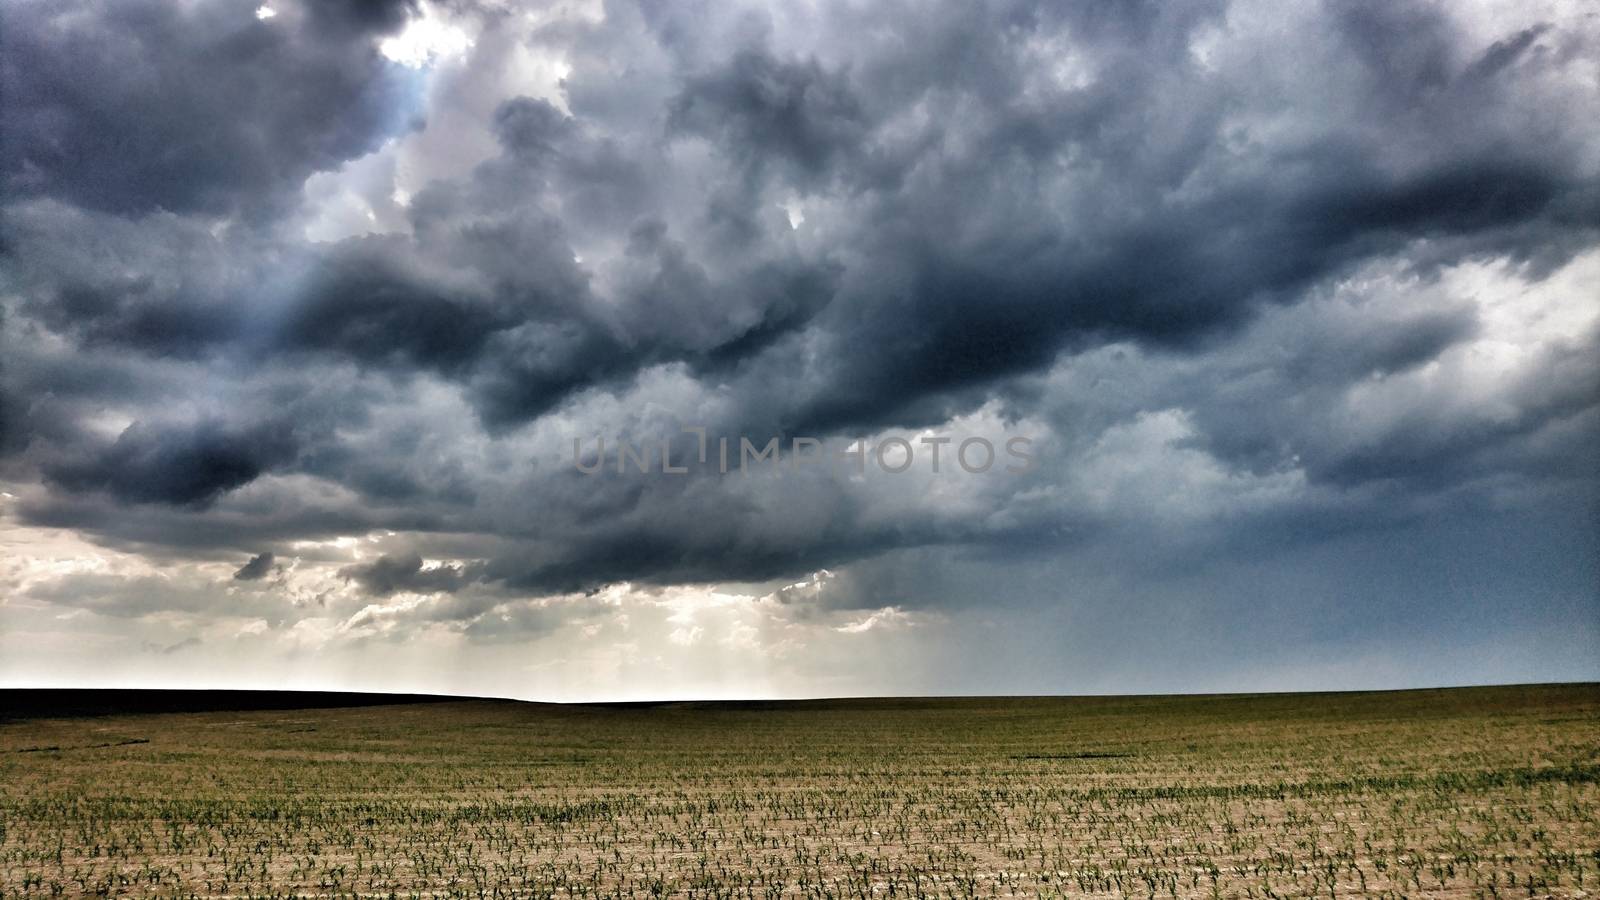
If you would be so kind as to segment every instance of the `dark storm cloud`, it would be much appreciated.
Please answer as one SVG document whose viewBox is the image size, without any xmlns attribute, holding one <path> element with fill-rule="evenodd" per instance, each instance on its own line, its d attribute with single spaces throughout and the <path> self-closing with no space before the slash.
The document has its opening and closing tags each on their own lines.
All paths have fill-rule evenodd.
<svg viewBox="0 0 1600 900">
<path fill-rule="evenodd" d="M 280 327 L 278 346 L 284 349 L 302 349 L 376 365 L 389 365 L 404 369 L 454 370 L 480 357 L 490 336 L 517 323 L 514 311 L 485 302 L 474 302 L 472 285 L 434 283 L 423 273 L 406 270 L 412 249 L 391 238 L 354 239 L 318 263 L 304 290 L 304 300 L 291 308 Z"/>
<path fill-rule="evenodd" d="M 258 22 L 251 3 L 137 3 L 12 6 L 6 13 L 0 249 L 0 447 L 9 473 L 44 486 L 18 506 L 24 522 L 70 527 L 149 553 L 244 552 L 343 535 L 406 531 L 384 555 L 338 571 L 364 595 L 447 594 L 463 622 L 494 607 L 475 591 L 574 592 L 625 579 L 648 584 L 782 579 L 845 563 L 827 610 L 952 601 L 937 568 L 872 563 L 908 549 L 973 554 L 975 568 L 1130 542 L 1179 566 L 1207 554 L 1256 552 L 1470 510 L 1480 489 L 1519 499 L 1593 486 L 1572 461 L 1596 431 L 1595 334 L 1544 340 L 1491 385 L 1446 374 L 1402 397 L 1349 398 L 1426 370 L 1494 330 L 1469 295 L 1424 297 L 1453 266 L 1493 263 L 1531 292 L 1600 241 L 1593 85 L 1571 75 L 1594 46 L 1581 27 L 1528 21 L 1484 39 L 1446 7 L 1409 3 L 1297 5 L 1269 13 L 1236 3 L 831 5 L 787 13 L 704 4 L 612 4 L 602 21 L 525 27 L 493 10 L 440 7 L 487 26 L 459 66 L 418 73 L 385 60 L 377 47 L 423 9 L 396 3 L 293 4 Z M 1029 477 L 971 487 L 841 479 L 584 478 L 562 456 L 573 433 L 625 432 L 644 442 L 696 423 L 717 436 L 849 436 L 943 424 L 994 406 L 993 419 L 1053 429 L 1049 463 Z M 480 140 L 483 155 L 384 142 L 413 126 L 430 80 L 442 102 L 476 101 L 478 134 L 427 135 L 449 146 Z M 346 163 L 392 173 L 379 191 L 359 190 L 373 233 L 304 240 L 325 198 L 356 182 Z M 564 61 L 561 101 L 525 96 L 525 72 L 490 65 L 507 47 Z M 241 580 L 273 567 L 266 553 L 239 570 Z M 397 200 L 399 170 L 424 173 Z M 519 613 L 542 631 L 550 609 Z"/>
<path fill-rule="evenodd" d="M 104 490 L 119 501 L 138 504 L 151 503 L 204 508 L 224 493 L 247 484 L 266 471 L 291 461 L 297 449 L 292 429 L 279 423 L 266 423 L 240 430 L 207 420 L 188 427 L 166 427 L 134 422 L 112 443 L 79 460 L 62 460 L 45 465 L 45 479 L 70 491 Z"/>
<path fill-rule="evenodd" d="M 247 581 L 261 580 L 272 572 L 275 560 L 274 554 L 270 552 L 263 552 L 253 557 L 237 570 L 232 576 L 234 580 Z"/>
<path fill-rule="evenodd" d="M 494 129 L 504 155 L 481 166 L 466 185 L 440 185 L 419 196 L 413 205 L 417 250 L 482 278 L 498 309 L 514 311 L 516 319 L 487 322 L 481 331 L 454 343 L 476 364 L 466 376 L 481 414 L 492 425 L 514 424 L 543 415 L 583 387 L 620 385 L 644 367 L 678 360 L 707 368 L 743 358 L 808 322 L 828 301 L 837 285 L 838 265 L 829 259 L 805 258 L 754 247 L 715 268 L 697 260 L 661 219 L 648 215 L 617 219 L 627 222 L 625 251 L 611 264 L 616 310 L 608 315 L 593 294 L 592 276 L 575 261 L 573 229 L 585 226 L 585 206 L 596 203 L 607 227 L 626 200 L 595 195 L 618 174 L 626 181 L 636 177 L 618 160 L 616 144 L 588 133 L 546 101 L 521 98 L 505 102 L 494 115 Z M 572 221 L 557 220 L 544 211 L 542 201 L 573 208 Z M 403 331 L 396 335 L 399 347 L 407 342 Z"/>
<path fill-rule="evenodd" d="M 0 360 L 0 461 L 7 459 L 25 444 L 23 419 L 24 415 L 19 399 L 13 395 L 7 375 L 5 360 Z M 6 324 L 4 310 L 0 308 L 0 333 L 4 332 Z"/>
<path fill-rule="evenodd" d="M 1544 34 L 1551 29 L 1546 23 L 1524 29 L 1513 36 L 1494 42 L 1468 70 L 1467 76 L 1475 78 L 1491 78 L 1504 69 L 1512 65 Z"/>
<path fill-rule="evenodd" d="M 1219 373 L 1182 391 L 1201 431 L 1197 442 L 1209 453 L 1243 471 L 1265 472 L 1292 463 L 1310 482 L 1354 489 L 1377 485 L 1392 490 L 1408 484 L 1417 494 L 1402 489 L 1383 509 L 1356 513 L 1354 524 L 1405 508 L 1433 488 L 1444 489 L 1482 478 L 1532 477 L 1534 481 L 1586 481 L 1583 446 L 1593 437 L 1600 400 L 1600 333 L 1579 333 L 1541 353 L 1529 375 L 1507 379 L 1501 386 L 1516 411 L 1509 414 L 1490 405 L 1507 401 L 1473 397 L 1471 391 L 1436 391 L 1439 402 L 1449 407 L 1415 410 L 1404 418 L 1373 426 L 1354 421 L 1342 394 L 1354 385 L 1382 386 L 1391 376 L 1424 366 L 1461 341 L 1482 334 L 1482 325 L 1463 309 L 1445 309 L 1402 317 L 1380 311 L 1309 318 L 1294 335 L 1275 325 L 1259 334 L 1284 360 L 1271 368 Z"/>
<path fill-rule="evenodd" d="M 796 543 L 754 535 L 735 553 L 730 551 L 727 527 L 702 527 L 692 534 L 685 531 L 683 518 L 665 510 L 655 510 L 663 518 L 659 525 L 590 536 L 588 540 L 556 550 L 557 559 L 530 567 L 509 559 L 494 570 L 510 588 L 542 594 L 590 591 L 614 582 L 631 581 L 653 584 L 711 583 L 723 580 L 758 582 L 808 570 L 822 560 L 835 566 L 870 555 L 902 542 L 920 544 L 955 539 L 932 531 L 922 534 L 874 535 L 867 529 L 815 535 Z M 744 517 L 729 517 L 734 522 Z"/>
<path fill-rule="evenodd" d="M 382 597 L 401 591 L 426 594 L 454 592 L 474 580 L 474 575 L 464 566 L 442 565 L 424 566 L 422 557 L 415 553 L 404 556 L 381 555 L 371 562 L 349 566 L 339 570 L 340 577 L 357 582 L 367 594 Z"/>
<path fill-rule="evenodd" d="M 0 389 L 0 456 L 4 456 L 21 443 L 21 415 L 16 403 L 5 390 Z M 4 372 L 0 372 L 2 378 Z"/>
<path fill-rule="evenodd" d="M 1497 112 L 1516 96 L 1460 50 L 1450 23 L 1434 13 L 1416 10 L 1414 38 L 1389 26 L 1384 8 L 1335 10 L 1328 19 L 1352 92 L 1369 100 L 1377 122 L 1332 122 L 1304 142 L 1231 158 L 1224 127 L 1230 104 L 1225 77 L 1203 71 L 1188 45 L 1196 29 L 1215 21 L 1218 8 L 1059 15 L 1025 7 L 995 6 L 984 16 L 967 11 L 933 19 L 931 39 L 831 68 L 812 58 L 781 59 L 759 39 L 722 60 L 695 58 L 680 87 L 664 98 L 666 132 L 675 140 L 705 139 L 731 171 L 707 196 L 698 221 L 723 247 L 686 246 L 649 214 L 633 221 L 622 289 L 643 297 L 606 330 L 572 317 L 533 329 L 535 344 L 502 339 L 477 377 L 483 412 L 495 422 L 537 417 L 583 386 L 614 386 L 643 366 L 676 359 L 785 368 L 784 338 L 808 329 L 823 352 L 780 415 L 783 430 L 862 428 L 944 414 L 970 404 L 988 384 L 1044 366 L 1065 347 L 1122 338 L 1179 346 L 1246 321 L 1261 304 L 1292 302 L 1306 286 L 1374 255 L 1400 252 L 1423 238 L 1463 254 L 1508 253 L 1519 258 L 1577 250 L 1600 222 L 1593 175 L 1579 167 L 1568 142 L 1510 148 Z M 477 175 L 479 197 L 511 181 L 528 191 L 566 195 L 616 145 L 588 137 L 581 105 L 575 122 L 541 100 L 501 106 L 494 124 L 507 156 Z M 848 208 L 836 251 L 854 256 L 847 266 L 828 256 L 789 262 L 800 287 L 759 303 L 758 319 L 740 333 L 716 321 L 774 270 L 740 264 L 737 250 L 776 242 L 757 210 L 786 194 L 823 196 Z M 1087 86 L 1035 95 L 1039 61 L 1017 51 L 1030 38 L 1080 42 L 1101 75 Z M 1364 136 L 1385 127 L 1438 130 L 1425 150 L 1399 168 L 1383 160 L 1388 148 Z M 682 49 L 682 22 L 656 21 L 662 43 Z M 1374 30 L 1396 46 L 1372 48 Z"/>
<path fill-rule="evenodd" d="M 20 297 L 22 311 L 42 327 L 71 336 L 87 347 L 124 349 L 155 357 L 197 358 L 243 337 L 247 311 L 256 306 L 272 274 L 267 249 L 259 239 L 219 237 L 203 222 L 160 213 L 131 220 L 76 208 L 49 200 L 21 203 L 5 208 L 0 224 L 8 252 L 0 283 Z"/>
<path fill-rule="evenodd" d="M 9 196 L 46 195 L 89 208 L 133 215 L 160 209 L 180 212 L 261 214 L 281 207 L 309 175 L 371 150 L 381 138 L 411 126 L 413 80 L 378 54 L 375 38 L 400 26 L 410 3 L 342 1 L 284 5 L 276 18 L 259 20 L 250 1 L 189 4 L 136 0 L 109 4 L 36 2 L 8 3 L 0 36 L 0 82 L 5 85 L 5 128 L 0 140 L 0 174 Z"/>
<path fill-rule="evenodd" d="M 991 184 L 997 198 L 978 225 L 957 218 L 966 206 L 934 193 L 896 197 L 880 210 L 879 234 L 865 238 L 877 272 L 855 292 L 876 291 L 872 303 L 851 303 L 831 333 L 840 342 L 816 401 L 797 410 L 797 431 L 867 425 L 901 419 L 909 401 L 1045 366 L 1062 349 L 1092 340 L 1130 339 L 1180 347 L 1221 329 L 1238 327 L 1264 302 L 1292 302 L 1303 288 L 1369 255 L 1398 252 L 1416 238 L 1446 241 L 1468 233 L 1492 238 L 1494 250 L 1522 255 L 1538 253 L 1557 207 L 1577 206 L 1584 229 L 1600 224 L 1583 195 L 1591 184 L 1577 174 L 1507 159 L 1448 160 L 1401 178 L 1380 174 L 1367 165 L 1317 151 L 1311 158 L 1283 160 L 1285 170 L 1304 170 L 1293 184 L 1253 183 L 1224 186 L 1191 202 L 1152 199 L 1148 212 L 1109 207 L 1091 211 L 1100 218 L 1085 231 L 1044 221 L 1054 217 L 1032 197 L 1008 197 L 1003 184 Z M 972 171 L 959 190 L 966 194 L 995 175 Z"/>
<path fill-rule="evenodd" d="M 673 103 L 668 125 L 671 129 L 709 136 L 751 173 L 770 163 L 788 164 L 803 178 L 817 178 L 837 169 L 846 158 L 860 149 L 869 131 L 863 110 L 844 75 L 824 71 L 817 62 L 784 62 L 762 52 L 744 51 L 735 55 L 725 68 L 691 79 Z"/>
</svg>

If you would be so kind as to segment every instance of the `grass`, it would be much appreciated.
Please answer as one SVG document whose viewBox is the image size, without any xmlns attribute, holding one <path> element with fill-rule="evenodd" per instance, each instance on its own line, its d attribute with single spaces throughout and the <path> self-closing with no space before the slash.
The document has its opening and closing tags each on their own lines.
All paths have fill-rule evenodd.
<svg viewBox="0 0 1600 900">
<path fill-rule="evenodd" d="M 558 706 L 495 701 L 19 719 L 0 724 L 0 897 L 78 896 L 835 897 L 1143 896 L 1147 897 L 1572 896 L 1600 893 L 1600 685 L 1559 685 L 1377 693 L 1183 697 L 858 700 L 781 703 Z"/>
</svg>

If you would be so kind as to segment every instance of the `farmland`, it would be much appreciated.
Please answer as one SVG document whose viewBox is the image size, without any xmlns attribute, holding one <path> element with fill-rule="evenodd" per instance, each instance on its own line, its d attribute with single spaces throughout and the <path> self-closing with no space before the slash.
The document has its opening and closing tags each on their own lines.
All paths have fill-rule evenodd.
<svg viewBox="0 0 1600 900">
<path fill-rule="evenodd" d="M 1600 892 L 1600 685 L 1560 685 L 1379 693 L 1174 697 L 875 700 L 572 706 L 476 701 L 310 709 L 240 709 L 49 718 L 18 711 L 0 725 L 0 891 L 6 898 L 92 895 L 674 897 L 1297 896 L 1580 896 Z"/>
</svg>

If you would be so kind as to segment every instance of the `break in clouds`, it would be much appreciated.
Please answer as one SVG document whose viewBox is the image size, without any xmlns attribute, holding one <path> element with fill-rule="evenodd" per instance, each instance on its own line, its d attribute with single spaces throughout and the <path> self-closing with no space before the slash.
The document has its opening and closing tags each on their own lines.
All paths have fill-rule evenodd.
<svg viewBox="0 0 1600 900">
<path fill-rule="evenodd" d="M 454 690 L 536 697 L 1281 688 L 1600 676 L 1600 498 L 1600 20 L 1583 3 L 483 3 L 12 0 L 0 12 L 0 675 L 13 684 L 151 683 Z M 1022 475 L 827 465 L 589 475 L 573 466 L 573 440 L 596 436 L 693 452 L 685 426 L 737 445 L 812 436 L 828 455 L 934 435 L 1032 447 Z"/>
</svg>

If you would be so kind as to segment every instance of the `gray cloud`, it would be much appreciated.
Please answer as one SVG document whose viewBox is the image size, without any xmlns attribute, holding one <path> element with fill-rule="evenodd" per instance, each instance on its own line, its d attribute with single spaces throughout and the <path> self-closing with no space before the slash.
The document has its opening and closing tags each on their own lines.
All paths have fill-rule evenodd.
<svg viewBox="0 0 1600 900">
<path fill-rule="evenodd" d="M 1076 570 L 1106 566 L 1096 597 L 1123 592 L 1170 604 L 1186 571 L 1301 555 L 1394 534 L 1444 534 L 1468 521 L 1555 521 L 1596 495 L 1592 450 L 1600 434 L 1600 331 L 1583 312 L 1600 237 L 1599 93 L 1581 75 L 1598 33 L 1582 16 L 1478 22 L 1470 11 L 1420 3 L 1059 5 L 1027 3 L 783 7 L 610 3 L 599 19 L 525 19 L 475 4 L 279 4 L 262 20 L 251 3 L 93 3 L 21 3 L 6 12 L 0 117 L 0 479 L 19 496 L 6 514 L 170 563 L 236 565 L 234 590 L 277 589 L 275 547 L 328 578 L 314 590 L 429 597 L 409 615 L 376 611 L 361 623 L 445 624 L 476 640 L 551 633 L 589 607 L 543 601 L 627 580 L 643 588 L 740 583 L 804 623 L 851 611 L 1033 607 Z M 686 424 L 717 438 L 820 436 L 835 450 L 864 435 L 973 428 L 1040 435 L 1041 466 L 1019 478 L 860 477 L 829 471 L 585 477 L 570 467 L 570 439 L 602 434 L 652 446 Z M 382 47 L 424 14 L 475 33 L 458 57 L 407 68 Z M 840 571 L 803 603 L 779 589 L 826 566 Z M 1537 528 L 1527 528 L 1517 557 L 1538 568 Z M 80 579 L 102 609 L 125 594 Z M 984 573 L 1030 571 L 989 592 Z"/>
<path fill-rule="evenodd" d="M 80 460 L 63 460 L 46 465 L 44 475 L 49 482 L 73 491 L 104 490 L 117 499 L 129 503 L 156 503 L 205 507 L 225 493 L 246 484 L 267 471 L 290 460 L 296 450 L 292 431 L 279 423 L 264 423 L 245 430 L 234 429 L 206 420 L 191 427 L 168 428 L 136 423 L 124 430 L 113 443 Z"/>
<path fill-rule="evenodd" d="M 408 2 L 342 2 L 287 5 L 274 20 L 258 20 L 250 3 L 182 4 L 137 2 L 100 5 L 23 2 L 7 10 L 1 79 L 7 87 L 6 136 L 0 143 L 0 172 L 11 196 L 46 195 L 94 209 L 133 214 L 154 211 L 262 214 L 281 207 L 307 176 L 373 149 L 381 136 L 409 126 L 410 79 L 379 55 L 374 39 L 403 23 Z"/>
<path fill-rule="evenodd" d="M 369 595 L 386 596 L 401 591 L 427 594 L 454 591 L 470 582 L 473 578 L 464 567 L 448 565 L 424 566 L 421 556 L 413 553 L 408 556 L 381 555 L 371 562 L 345 567 L 339 573 L 341 577 L 356 581 Z"/>
<path fill-rule="evenodd" d="M 268 576 L 273 570 L 275 558 L 274 554 L 270 552 L 263 552 L 251 558 L 233 574 L 233 579 L 240 581 L 251 581 L 260 580 Z"/>
<path fill-rule="evenodd" d="M 725 67 L 690 79 L 671 104 L 668 125 L 674 131 L 705 136 L 720 146 L 751 177 L 759 177 L 762 168 L 772 163 L 789 167 L 795 180 L 810 181 L 855 165 L 847 158 L 859 151 L 870 133 L 862 105 L 844 74 L 825 72 L 814 59 L 806 63 L 778 61 L 765 52 L 747 50 L 736 53 Z"/>
</svg>

